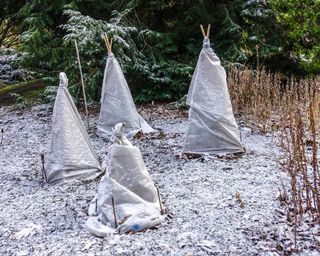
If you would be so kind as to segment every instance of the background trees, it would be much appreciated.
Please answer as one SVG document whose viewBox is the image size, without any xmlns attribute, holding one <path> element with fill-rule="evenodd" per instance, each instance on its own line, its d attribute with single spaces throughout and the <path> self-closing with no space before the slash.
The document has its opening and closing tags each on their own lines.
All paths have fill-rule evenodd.
<svg viewBox="0 0 320 256">
<path fill-rule="evenodd" d="M 300 61 L 301 67 L 308 72 L 315 73 L 319 73 L 320 65 L 320 44 L 319 46 L 320 38 L 320 1 L 309 0 L 305 1 L 287 0 L 289 1 L 272 0 L 271 4 L 277 20 L 281 27 L 282 35 L 284 39 L 283 48 L 284 51 L 290 51 L 292 57 L 296 58 Z"/>
<path fill-rule="evenodd" d="M 23 17 L 19 17 L 17 13 L 24 3 L 22 1 L 16 0 L 2 0 L 0 3 L 0 47 L 12 47 L 17 45 L 18 43 L 18 39 L 17 35 L 21 32 L 22 18 Z"/>
<path fill-rule="evenodd" d="M 67 71 L 73 93 L 77 97 L 79 79 L 73 39 L 79 43 L 86 84 L 90 98 L 96 101 L 99 97 L 106 52 L 101 36 L 104 31 L 114 38 L 114 51 L 120 61 L 137 101 L 144 102 L 155 100 L 159 101 L 179 98 L 186 93 L 194 65 L 201 47 L 202 36 L 199 30 L 199 24 L 212 24 L 211 41 L 215 50 L 225 65 L 229 63 L 239 63 L 256 67 L 258 63 L 273 71 L 278 71 L 289 74 L 302 75 L 319 72 L 319 3 L 315 1 L 291 1 L 238 0 L 218 1 L 188 0 L 181 1 L 175 0 L 115 0 L 111 1 L 95 0 L 82 0 L 78 1 L 62 0 L 53 1 L 45 0 L 31 0 L 27 1 L 5 1 L 1 4 L 5 6 L 1 14 L 5 20 L 13 19 L 16 45 L 21 52 L 26 53 L 23 62 L 24 66 L 36 72 L 40 78 L 44 76 L 56 78 L 59 71 Z"/>
</svg>

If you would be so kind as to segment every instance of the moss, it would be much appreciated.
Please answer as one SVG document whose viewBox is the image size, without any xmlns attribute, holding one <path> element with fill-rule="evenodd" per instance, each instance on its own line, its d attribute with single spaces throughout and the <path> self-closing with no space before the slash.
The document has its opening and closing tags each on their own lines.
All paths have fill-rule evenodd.
<svg viewBox="0 0 320 256">
<path fill-rule="evenodd" d="M 15 84 L 1 88 L 0 89 L 0 96 L 15 92 L 20 92 L 29 91 L 34 89 L 38 90 L 40 86 L 41 88 L 45 87 L 45 86 L 44 82 L 40 79 L 36 79 L 38 80 L 33 80 L 25 82 Z"/>
<path fill-rule="evenodd" d="M 10 104 L 15 103 L 16 100 L 12 93 L 16 93 L 24 98 L 32 101 L 37 99 L 43 92 L 46 86 L 46 84 L 43 79 L 36 79 L 38 80 L 33 80 L 25 82 L 19 83 L 4 87 L 0 88 L 0 105 L 6 105 Z"/>
<path fill-rule="evenodd" d="M 24 89 L 41 81 L 42 80 L 33 80 L 25 82 L 24 82 L 11 85 L 1 88 L 0 89 L 0 96 L 3 95 L 13 92 L 18 91 Z"/>
</svg>

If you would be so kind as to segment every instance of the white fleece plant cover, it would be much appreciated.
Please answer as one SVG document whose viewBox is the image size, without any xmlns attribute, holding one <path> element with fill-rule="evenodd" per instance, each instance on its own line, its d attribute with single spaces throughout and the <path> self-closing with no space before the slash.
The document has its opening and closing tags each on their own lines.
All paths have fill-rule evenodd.
<svg viewBox="0 0 320 256">
<path fill-rule="evenodd" d="M 112 128 L 118 123 L 126 123 L 124 132 L 127 137 L 131 138 L 140 131 L 147 133 L 156 132 L 144 119 L 137 111 L 129 88 L 117 59 L 114 56 L 112 52 L 108 57 L 104 73 L 101 96 L 101 106 L 98 124 L 97 127 L 97 135 L 102 137 L 109 138 L 112 136 Z"/>
<path fill-rule="evenodd" d="M 121 145 L 124 140 L 114 140 L 119 141 L 111 146 L 108 155 L 108 165 L 107 172 L 101 180 L 98 188 L 98 192 L 90 204 L 89 209 L 89 218 L 86 223 L 87 229 L 96 236 L 103 237 L 112 232 L 126 233 L 131 231 L 136 232 L 158 225 L 164 220 L 164 216 L 160 212 L 160 207 L 156 189 L 150 177 L 143 160 L 139 149 L 131 144 L 128 140 Z M 115 205 L 115 212 L 118 226 L 116 229 L 115 219 L 113 214 L 112 197 Z"/>
<path fill-rule="evenodd" d="M 101 173 L 100 165 L 91 145 L 89 138 L 80 116 L 69 92 L 67 88 L 68 80 L 65 73 L 60 73 L 60 82 L 53 110 L 52 123 L 52 129 L 48 154 L 45 160 L 46 164 L 45 169 L 48 183 L 59 184 L 74 180 L 85 180 L 94 178 Z"/>
<path fill-rule="evenodd" d="M 226 80 L 226 74 L 224 69 L 221 65 L 219 59 L 210 47 L 209 39 L 206 37 L 203 43 L 203 48 L 201 52 L 192 78 L 187 97 L 187 103 L 190 107 L 189 112 L 189 118 L 183 152 L 187 153 L 204 154 L 223 154 L 243 152 L 244 150 L 240 140 L 240 133 L 233 114 L 231 103 Z"/>
</svg>

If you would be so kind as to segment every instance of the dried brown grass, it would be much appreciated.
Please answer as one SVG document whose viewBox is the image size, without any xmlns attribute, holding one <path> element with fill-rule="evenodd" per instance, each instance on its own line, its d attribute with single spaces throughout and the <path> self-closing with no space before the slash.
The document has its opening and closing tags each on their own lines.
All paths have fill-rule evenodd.
<svg viewBox="0 0 320 256">
<path fill-rule="evenodd" d="M 233 109 L 235 114 L 244 117 L 246 121 L 252 122 L 254 127 L 259 127 L 260 131 L 267 132 L 273 131 L 283 126 L 281 119 L 289 113 L 293 107 L 299 107 L 306 111 L 306 107 L 318 94 L 320 87 L 320 76 L 314 78 L 300 79 L 285 76 L 278 73 L 271 73 L 262 68 L 258 70 L 250 69 L 246 67 L 238 67 L 230 65 L 228 69 L 228 74 L 227 78 Z"/>
<path fill-rule="evenodd" d="M 231 65 L 228 70 L 228 81 L 229 89 L 235 114 L 245 117 L 246 122 L 250 122 L 262 132 L 267 132 L 276 131 L 280 134 L 280 144 L 284 151 L 284 161 L 281 162 L 282 169 L 288 173 L 290 188 L 279 187 L 281 204 L 286 206 L 287 212 L 287 219 L 293 226 L 295 245 L 297 241 L 297 228 L 299 224 L 307 219 L 310 225 L 316 225 L 320 224 L 320 178 L 318 153 L 319 153 L 318 139 L 319 135 L 320 107 L 320 76 L 309 78 L 299 79 L 278 74 L 271 74 L 264 69 L 252 70 L 244 67 L 238 68 Z"/>
</svg>

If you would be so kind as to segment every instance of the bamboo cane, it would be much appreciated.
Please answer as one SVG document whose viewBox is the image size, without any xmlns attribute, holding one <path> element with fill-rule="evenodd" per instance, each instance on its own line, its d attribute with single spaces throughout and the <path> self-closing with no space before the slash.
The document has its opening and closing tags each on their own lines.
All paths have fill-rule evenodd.
<svg viewBox="0 0 320 256">
<path fill-rule="evenodd" d="M 108 37 L 108 36 L 105 32 L 104 35 L 104 39 L 108 52 L 108 54 L 111 54 L 112 52 L 112 46 L 113 41 L 112 37 L 110 41 Z"/>
<path fill-rule="evenodd" d="M 83 95 L 84 103 L 85 107 L 86 117 L 87 122 L 88 130 L 90 129 L 89 120 L 87 104 L 85 90 L 85 88 L 83 76 L 81 64 L 79 51 L 78 48 L 77 42 L 78 41 L 74 40 L 77 56 L 79 68 L 81 80 Z"/>
<path fill-rule="evenodd" d="M 106 42 L 107 42 L 107 50 L 109 54 L 110 51 L 110 42 L 108 37 L 106 33 L 104 33 L 104 37 Z"/>
<path fill-rule="evenodd" d="M 106 46 L 108 53 L 109 51 L 109 46 L 107 41 L 105 37 L 103 37 L 104 42 Z"/>
<path fill-rule="evenodd" d="M 108 37 L 106 33 L 103 34 L 103 35 L 106 46 L 108 53 L 110 52 L 110 43 Z"/>
<path fill-rule="evenodd" d="M 206 36 L 206 34 L 202 24 L 200 26 L 204 39 Z"/>
<path fill-rule="evenodd" d="M 112 53 L 112 50 L 113 38 L 111 38 L 109 48 L 109 53 Z"/>
<path fill-rule="evenodd" d="M 207 30 L 207 38 L 209 38 L 210 34 L 211 24 L 209 24 Z"/>
</svg>

